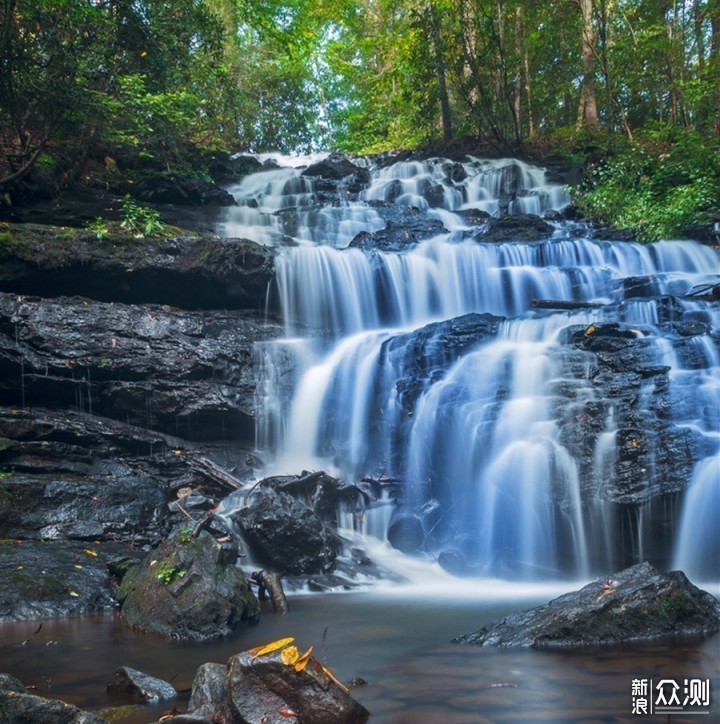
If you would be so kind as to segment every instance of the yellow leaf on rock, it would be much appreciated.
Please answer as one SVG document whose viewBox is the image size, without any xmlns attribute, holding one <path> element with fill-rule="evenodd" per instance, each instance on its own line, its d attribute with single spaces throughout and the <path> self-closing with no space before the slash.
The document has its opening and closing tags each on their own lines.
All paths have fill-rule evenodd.
<svg viewBox="0 0 720 724">
<path fill-rule="evenodd" d="M 307 665 L 310 658 L 310 655 L 313 650 L 313 646 L 310 646 L 308 650 L 300 656 L 294 665 L 295 671 L 298 672 L 302 671 Z"/>
<path fill-rule="evenodd" d="M 347 693 L 349 693 L 349 689 L 336 678 L 332 673 L 332 672 L 322 665 L 318 660 L 313 657 L 313 659 L 320 667 L 325 674 L 334 682 L 339 686 Z"/>
<path fill-rule="evenodd" d="M 286 665 L 290 666 L 296 663 L 299 657 L 299 652 L 296 646 L 292 645 L 282 650 L 281 655 L 282 662 Z"/>
<path fill-rule="evenodd" d="M 253 658 L 255 658 L 266 655 L 283 648 L 294 642 L 294 637 L 290 637 L 277 640 L 264 646 L 254 648 L 249 650 L 249 653 L 254 654 Z"/>
<path fill-rule="evenodd" d="M 590 335 L 594 333 L 596 331 L 596 327 L 595 326 L 591 324 L 585 331 L 586 336 L 587 335 Z"/>
<path fill-rule="evenodd" d="M 96 557 L 98 556 L 98 553 L 89 549 L 84 549 L 84 552 L 89 555 Z"/>
</svg>

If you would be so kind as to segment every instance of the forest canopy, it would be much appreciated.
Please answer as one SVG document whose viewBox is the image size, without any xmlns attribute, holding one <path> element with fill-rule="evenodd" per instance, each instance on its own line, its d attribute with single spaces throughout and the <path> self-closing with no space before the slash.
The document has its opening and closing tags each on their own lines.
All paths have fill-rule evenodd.
<svg viewBox="0 0 720 724">
<path fill-rule="evenodd" d="M 332 149 L 348 152 L 371 152 L 468 140 L 495 153 L 515 154 L 539 149 L 580 156 L 659 143 L 665 152 L 679 135 L 691 137 L 705 159 L 720 135 L 720 0 L 299 0 L 0 0 L 0 190 L 26 177 L 38 164 L 50 166 L 59 185 L 75 182 L 92 158 L 124 159 L 124 164 L 153 163 L 169 172 L 203 172 L 198 152 Z"/>
</svg>

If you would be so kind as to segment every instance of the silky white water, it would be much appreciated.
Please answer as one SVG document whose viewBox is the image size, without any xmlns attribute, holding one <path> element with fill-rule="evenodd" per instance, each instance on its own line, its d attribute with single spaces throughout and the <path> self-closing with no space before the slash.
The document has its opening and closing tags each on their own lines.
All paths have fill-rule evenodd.
<svg viewBox="0 0 720 724">
<path fill-rule="evenodd" d="M 716 249 L 691 242 L 665 241 L 646 246 L 591 237 L 576 224 L 554 222 L 552 237 L 538 242 L 483 243 L 481 230 L 459 214 L 466 209 L 499 213 L 539 213 L 561 209 L 569 201 L 565 189 L 545 183 L 544 171 L 517 162 L 433 159 L 367 167 L 371 175 L 364 191 L 350 198 L 341 191 L 328 208 L 315 180 L 297 168 L 264 170 L 232 189 L 241 206 L 231 210 L 224 231 L 278 246 L 273 296 L 286 325 L 287 339 L 258 346 L 258 447 L 271 455 L 270 469 L 285 473 L 323 468 L 350 481 L 388 476 L 401 481 L 402 492 L 368 510 L 358 532 L 382 539 L 395 520 L 404 515 L 422 528 L 425 542 L 413 554 L 429 561 L 444 553 L 459 556 L 468 574 L 518 580 L 590 576 L 648 557 L 667 565 L 674 563 L 705 578 L 719 577 L 704 553 L 719 550 L 716 521 L 720 367 L 717 305 L 685 295 L 717 281 L 720 268 Z M 598 326 L 615 325 L 632 343 L 639 375 L 632 382 L 637 410 L 619 414 L 597 381 L 597 357 L 581 343 Z M 383 229 L 385 209 L 394 204 L 413 207 L 442 222 L 447 230 L 396 251 L 355 248 L 353 238 Z M 669 484 L 664 446 L 670 443 L 689 461 Z M 579 303 L 577 311 L 534 309 L 536 300 Z"/>
</svg>

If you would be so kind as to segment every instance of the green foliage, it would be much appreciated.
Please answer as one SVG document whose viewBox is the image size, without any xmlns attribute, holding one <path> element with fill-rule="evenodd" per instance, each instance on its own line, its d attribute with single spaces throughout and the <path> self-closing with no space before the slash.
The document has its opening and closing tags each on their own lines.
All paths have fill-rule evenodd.
<svg viewBox="0 0 720 724">
<path fill-rule="evenodd" d="M 575 195 L 575 201 L 582 212 L 592 219 L 631 231 L 640 240 L 646 242 L 682 236 L 688 228 L 708 222 L 710 212 L 716 209 L 720 201 L 720 143 L 704 141 L 698 133 L 662 128 L 649 131 L 641 140 L 622 153 L 609 158 L 595 167 L 590 178 Z"/>
<path fill-rule="evenodd" d="M 86 224 L 86 228 L 95 235 L 98 242 L 102 242 L 105 236 L 108 232 L 107 224 L 101 217 L 97 217 L 95 220 L 91 221 Z"/>
<path fill-rule="evenodd" d="M 149 237 L 162 235 L 165 229 L 165 225 L 160 220 L 160 215 L 156 210 L 141 206 L 136 203 L 129 194 L 122 198 L 120 213 L 122 220 L 120 224 L 121 228 L 131 233 L 136 236 L 144 236 Z"/>
<path fill-rule="evenodd" d="M 184 578 L 187 574 L 187 570 L 183 569 L 178 570 L 174 567 L 164 563 L 160 565 L 156 573 L 156 578 L 161 581 L 164 585 L 168 585 L 177 578 Z"/>
</svg>

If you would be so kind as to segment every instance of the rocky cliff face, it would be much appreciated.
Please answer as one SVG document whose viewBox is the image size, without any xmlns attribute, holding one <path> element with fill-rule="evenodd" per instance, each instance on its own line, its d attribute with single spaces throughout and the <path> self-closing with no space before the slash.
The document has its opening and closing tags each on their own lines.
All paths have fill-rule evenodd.
<svg viewBox="0 0 720 724">
<path fill-rule="evenodd" d="M 25 591 L 20 582 L 6 576 L 0 583 L 0 618 L 5 620 L 85 612 L 113 605 L 110 571 L 123 575 L 121 543 L 134 548 L 157 544 L 190 511 L 199 517 L 226 493 L 191 471 L 190 461 L 209 453 L 241 478 L 249 472 L 247 447 L 254 442 L 254 407 L 253 344 L 280 336 L 281 326 L 264 315 L 265 291 L 273 275 L 273 253 L 249 241 L 194 237 L 156 240 L 108 236 L 100 241 L 85 231 L 29 225 L 4 225 L 0 237 L 0 418 L 0 537 L 41 545 L 42 571 L 34 571 L 33 551 L 27 550 L 28 575 L 62 581 L 69 553 L 88 558 L 81 546 L 92 544 L 98 574 L 65 585 L 36 585 Z M 0 553 L 16 561 L 22 546 L 5 546 Z"/>
</svg>

